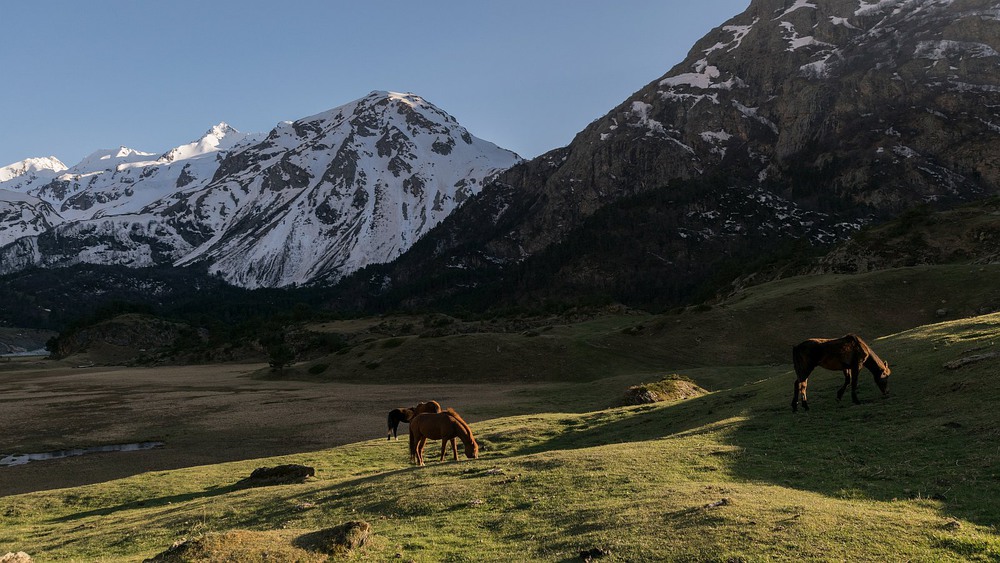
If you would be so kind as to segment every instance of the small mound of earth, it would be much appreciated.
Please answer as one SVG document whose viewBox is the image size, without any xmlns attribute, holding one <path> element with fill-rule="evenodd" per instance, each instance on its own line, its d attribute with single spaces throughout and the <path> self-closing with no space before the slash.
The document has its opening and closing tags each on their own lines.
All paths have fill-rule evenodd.
<svg viewBox="0 0 1000 563">
<path fill-rule="evenodd" d="M 371 525 L 364 521 L 351 521 L 334 527 L 304 534 L 294 538 L 293 531 L 250 531 L 238 530 L 221 533 L 211 533 L 198 538 L 178 541 L 165 551 L 144 561 L 144 563 L 181 563 L 199 561 L 283 561 L 305 563 L 330 561 L 329 556 L 345 556 L 363 545 L 371 536 Z"/>
<path fill-rule="evenodd" d="M 294 543 L 296 546 L 310 551 L 324 553 L 331 555 L 344 555 L 362 546 L 367 540 L 371 533 L 371 527 L 369 523 L 364 521 L 351 521 L 340 525 L 303 535 L 296 539 Z"/>
<path fill-rule="evenodd" d="M 9 552 L 1 556 L 0 557 L 0 563 L 32 563 L 33 561 L 32 557 L 23 551 L 17 552 Z"/>
<path fill-rule="evenodd" d="M 310 477 L 316 476 L 314 467 L 296 464 L 287 464 L 273 467 L 261 467 L 254 470 L 250 476 L 240 481 L 237 486 L 252 487 L 299 483 L 303 483 Z"/>
<path fill-rule="evenodd" d="M 684 376 L 673 374 L 653 383 L 645 383 L 628 388 L 625 393 L 624 400 L 625 405 L 638 405 L 669 401 L 678 401 L 701 396 L 709 393 Z"/>
<path fill-rule="evenodd" d="M 329 560 L 325 554 L 313 553 L 292 545 L 289 538 L 276 532 L 230 531 L 231 532 L 209 534 L 199 538 L 178 541 L 165 551 L 151 558 L 144 560 L 144 563 L 183 563 L 197 561 L 270 561 L 321 562 Z"/>
</svg>

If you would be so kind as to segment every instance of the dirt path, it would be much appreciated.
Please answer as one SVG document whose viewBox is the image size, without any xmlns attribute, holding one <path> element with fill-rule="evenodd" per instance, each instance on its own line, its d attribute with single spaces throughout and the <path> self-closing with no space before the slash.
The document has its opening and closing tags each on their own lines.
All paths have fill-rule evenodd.
<svg viewBox="0 0 1000 563">
<path fill-rule="evenodd" d="M 531 412 L 531 398 L 526 385 L 377 385 L 255 380 L 248 376 L 263 365 L 217 365 L 155 368 L 72 368 L 59 366 L 0 371 L 0 454 L 39 453 L 61 449 L 154 441 L 165 442 L 162 448 L 126 453 L 98 453 L 0 468 L 0 496 L 107 481 L 143 472 L 310 451 L 385 436 L 388 410 L 431 398 L 460 411 L 471 422 L 498 415 L 497 405 L 503 404 L 505 413 Z"/>
</svg>

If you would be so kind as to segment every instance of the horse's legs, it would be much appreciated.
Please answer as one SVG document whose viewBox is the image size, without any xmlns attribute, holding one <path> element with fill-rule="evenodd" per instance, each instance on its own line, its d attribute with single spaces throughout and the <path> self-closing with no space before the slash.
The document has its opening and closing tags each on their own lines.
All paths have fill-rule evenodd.
<svg viewBox="0 0 1000 563">
<path fill-rule="evenodd" d="M 442 440 L 441 449 L 441 453 L 439 461 L 443 461 L 446 450 L 446 447 L 448 443 L 448 439 L 444 439 Z"/>
<path fill-rule="evenodd" d="M 852 400 L 854 404 L 861 404 L 857 394 L 858 381 L 859 377 L 860 368 L 854 368 L 851 372 L 851 388 Z"/>
<path fill-rule="evenodd" d="M 451 443 L 453 452 L 453 459 L 458 462 L 456 439 L 458 439 L 454 437 L 451 439 Z"/>
<path fill-rule="evenodd" d="M 796 379 L 794 382 L 792 405 L 793 412 L 797 412 L 798 403 L 801 397 L 802 406 L 805 410 L 809 410 L 806 393 L 808 379 Z"/>
<path fill-rule="evenodd" d="M 842 398 L 848 386 L 851 381 L 851 375 L 849 369 L 843 369 L 844 378 L 844 382 L 842 387 L 838 390 L 837 395 L 837 399 L 839 402 Z"/>
<path fill-rule="evenodd" d="M 797 411 L 799 399 L 799 381 L 797 377 L 793 382 L 793 396 L 791 404 L 792 409 L 793 413 Z"/>
<path fill-rule="evenodd" d="M 424 465 L 423 452 L 427 440 L 426 436 L 422 436 L 417 440 L 416 449 L 416 453 L 417 465 L 422 466 Z"/>
</svg>

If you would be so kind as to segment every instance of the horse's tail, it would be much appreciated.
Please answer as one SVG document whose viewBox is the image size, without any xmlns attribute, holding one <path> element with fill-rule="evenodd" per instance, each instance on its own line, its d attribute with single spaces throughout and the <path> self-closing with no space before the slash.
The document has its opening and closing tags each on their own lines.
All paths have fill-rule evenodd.
<svg viewBox="0 0 1000 563">
<path fill-rule="evenodd" d="M 412 463 L 416 460 L 416 442 L 415 435 L 416 429 L 412 424 L 409 428 L 409 445 L 410 457 Z"/>
<path fill-rule="evenodd" d="M 796 375 L 799 380 L 803 380 L 810 372 L 808 363 L 805 357 L 806 354 L 805 343 L 801 343 L 792 347 L 792 359 L 793 365 Z"/>
<path fill-rule="evenodd" d="M 399 419 L 399 409 L 394 409 L 389 412 L 387 418 L 387 439 L 391 439 L 392 436 L 396 436 L 397 434 Z"/>
</svg>

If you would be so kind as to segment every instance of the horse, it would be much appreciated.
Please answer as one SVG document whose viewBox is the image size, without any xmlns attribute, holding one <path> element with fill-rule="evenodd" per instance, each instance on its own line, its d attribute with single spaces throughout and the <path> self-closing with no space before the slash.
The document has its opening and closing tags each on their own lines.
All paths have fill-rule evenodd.
<svg viewBox="0 0 1000 563">
<path fill-rule="evenodd" d="M 413 408 L 395 408 L 388 413 L 388 421 L 387 440 L 398 439 L 397 434 L 398 424 L 401 422 L 409 423 L 412 418 L 418 414 L 425 413 L 438 413 L 442 410 L 439 402 L 433 401 L 422 402 Z"/>
<path fill-rule="evenodd" d="M 442 439 L 440 462 L 444 460 L 447 443 L 451 442 L 454 460 L 458 461 L 456 438 L 462 439 L 466 456 L 470 459 L 478 458 L 478 445 L 469 426 L 456 411 L 450 408 L 446 412 L 418 414 L 409 422 L 410 446 L 410 461 L 420 466 L 424 465 L 423 452 L 427 439 Z"/>
<path fill-rule="evenodd" d="M 797 405 L 800 398 L 804 409 L 808 410 L 806 391 L 809 376 L 815 367 L 820 366 L 833 371 L 841 370 L 844 375 L 844 383 L 837 393 L 838 401 L 842 399 L 848 385 L 851 385 L 852 402 L 860 404 L 857 394 L 858 376 L 863 365 L 872 373 L 876 384 L 885 398 L 887 394 L 887 379 L 891 372 L 888 363 L 879 358 L 871 348 L 857 335 L 848 334 L 838 339 L 827 339 L 815 338 L 804 341 L 794 346 L 792 351 L 793 363 L 796 374 L 792 404 L 793 413 L 797 411 Z"/>
</svg>

